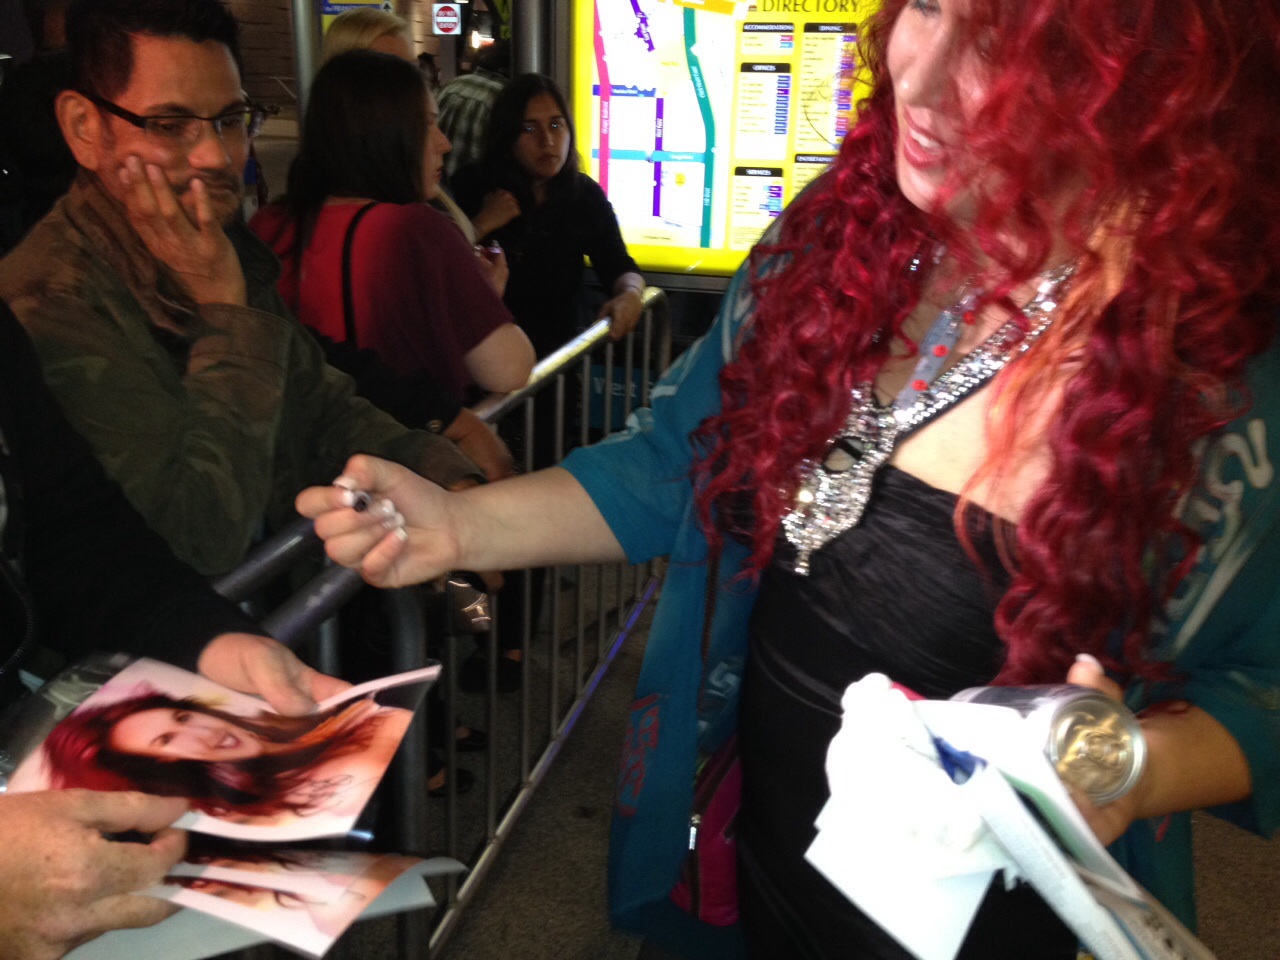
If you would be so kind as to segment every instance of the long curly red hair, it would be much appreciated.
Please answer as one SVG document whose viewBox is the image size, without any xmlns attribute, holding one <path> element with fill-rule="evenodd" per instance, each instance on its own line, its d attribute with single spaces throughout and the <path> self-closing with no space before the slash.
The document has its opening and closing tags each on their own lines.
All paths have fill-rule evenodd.
<svg viewBox="0 0 1280 960">
<path fill-rule="evenodd" d="M 1280 300 L 1280 17 L 1272 0 L 971 0 L 963 29 L 992 67 L 986 101 L 966 126 L 967 169 L 987 172 L 977 181 L 956 170 L 938 208 L 963 187 L 978 194 L 972 223 L 964 230 L 904 199 L 895 176 L 896 103 L 884 57 L 888 38 L 907 0 L 886 0 L 864 33 L 861 53 L 873 87 L 825 182 L 793 202 L 775 242 L 752 253 L 754 314 L 736 359 L 721 374 L 723 408 L 693 435 L 701 453 L 694 471 L 701 517 L 717 550 L 722 534 L 711 517 L 751 516 L 748 529 L 722 528 L 751 542 L 753 575 L 765 567 L 798 484 L 800 460 L 819 454 L 847 417 L 851 388 L 876 374 L 921 294 L 909 262 L 938 241 L 997 298 L 1034 277 L 1063 240 L 1080 257 L 1070 296 L 1037 346 L 1000 375 L 982 478 L 1000 478 L 1029 442 L 1020 431 L 1056 387 L 1060 410 L 1045 434 L 1051 469 L 1007 537 L 1012 583 L 998 605 L 995 624 L 1009 651 L 999 682 L 1059 681 L 1077 652 L 1090 652 L 1120 672 L 1155 675 L 1163 669 L 1150 659 L 1150 625 L 1196 557 L 1197 537 L 1176 519 L 1176 504 L 1196 478 L 1195 444 L 1246 408 L 1245 363 L 1270 343 Z M 1059 201 L 1065 182 L 1074 185 L 1065 213 Z"/>
</svg>

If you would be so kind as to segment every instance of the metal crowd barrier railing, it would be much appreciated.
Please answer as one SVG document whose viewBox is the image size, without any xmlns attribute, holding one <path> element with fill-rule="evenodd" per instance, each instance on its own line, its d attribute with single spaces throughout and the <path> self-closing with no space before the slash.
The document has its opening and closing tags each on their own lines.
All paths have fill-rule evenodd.
<svg viewBox="0 0 1280 960">
<path fill-rule="evenodd" d="M 420 713 L 407 734 L 394 770 L 398 771 L 388 796 L 395 811 L 390 842 L 404 852 L 455 856 L 471 868 L 461 884 L 449 883 L 433 916 L 420 910 L 397 916 L 398 956 L 415 960 L 438 957 L 609 666 L 658 586 L 652 564 L 631 569 L 618 564 L 549 568 L 548 630 L 541 637 L 532 618 L 531 576 L 524 576 L 520 626 L 521 680 L 515 705 L 496 691 L 497 611 L 483 651 L 487 665 L 486 687 L 481 702 L 458 691 L 459 637 L 448 628 L 435 652 L 447 664 L 441 684 L 449 733 L 463 720 L 482 722 L 488 733 L 482 808 L 456 791 L 459 769 L 455 737 L 445 735 L 446 795 L 442 817 L 427 796 L 428 742 L 426 717 Z M 650 384 L 670 362 L 671 330 L 666 294 L 655 287 L 643 291 L 644 312 L 639 328 L 617 344 L 609 338 L 608 321 L 603 319 L 538 364 L 525 387 L 506 396 L 491 398 L 475 409 L 481 418 L 498 429 L 514 421 L 523 425 L 523 443 L 516 456 L 529 464 L 538 449 L 536 404 L 552 399 L 555 461 L 565 453 L 570 429 L 576 427 L 576 441 L 582 445 L 612 433 L 616 410 L 624 421 L 635 406 L 648 405 Z M 334 614 L 362 585 L 357 572 L 329 566 L 262 621 L 266 628 L 289 646 L 312 643 L 316 668 L 337 674 L 339 638 Z M 302 519 L 261 546 L 242 566 L 214 584 L 229 599 L 243 601 L 317 552 L 318 540 Z M 428 656 L 421 591 L 412 588 L 385 592 L 392 638 L 392 668 L 406 671 L 422 664 Z M 573 586 L 572 619 L 563 616 L 562 585 L 566 578 Z M 329 955 L 337 960 L 350 952 L 341 941 Z M 592 379 L 601 387 L 598 404 L 593 404 Z M 615 385 L 621 386 L 620 411 L 615 407 Z M 533 674 L 546 679 L 541 697 Z M 593 429 L 591 414 L 598 409 L 600 427 Z M 577 403 L 567 396 L 576 378 Z M 603 371 L 595 375 L 592 364 L 602 358 Z M 506 735 L 514 727 L 514 743 Z"/>
<path fill-rule="evenodd" d="M 520 634 L 523 669 L 519 698 L 517 787 L 503 808 L 499 770 L 501 699 L 495 692 L 497 622 L 490 633 L 485 657 L 489 666 L 484 718 L 489 734 L 483 831 L 469 873 L 436 923 L 431 942 L 431 957 L 438 956 L 533 795 L 645 605 L 656 592 L 657 582 L 652 565 L 630 568 L 619 564 L 548 568 L 550 595 L 546 651 L 544 731 L 536 752 L 530 665 L 537 624 L 531 623 L 531 578 L 525 577 Z M 651 382 L 670 364 L 671 328 L 667 298 L 662 290 L 650 287 L 643 292 L 644 313 L 639 329 L 618 343 L 609 339 L 609 321 L 601 320 L 538 364 L 525 388 L 477 406 L 476 413 L 491 424 L 522 420 L 523 447 L 513 452 L 527 464 L 537 449 L 535 405 L 549 396 L 554 405 L 553 460 L 558 461 L 566 451 L 567 428 L 577 419 L 577 441 L 581 446 L 614 432 L 615 384 L 621 385 L 621 422 L 637 407 L 648 405 Z M 459 817 L 465 800 L 447 808 L 446 853 L 460 853 Z M 560 584 L 567 573 L 575 585 L 571 622 L 563 615 Z M 591 429 L 592 377 L 599 381 L 599 430 Z M 451 707 L 458 701 L 451 674 L 447 679 L 446 699 Z M 450 638 L 446 659 L 459 663 L 456 638 Z M 571 404 L 567 396 L 576 373 L 578 404 Z M 602 354 L 603 371 L 594 375 L 592 362 Z M 563 647 L 571 648 L 567 663 L 562 655 Z M 588 620 L 594 606 L 594 623 Z"/>
</svg>

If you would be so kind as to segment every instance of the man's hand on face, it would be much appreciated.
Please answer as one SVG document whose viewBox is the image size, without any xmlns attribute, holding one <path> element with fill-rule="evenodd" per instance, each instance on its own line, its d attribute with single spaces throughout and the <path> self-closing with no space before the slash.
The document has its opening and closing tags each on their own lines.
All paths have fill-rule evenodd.
<svg viewBox="0 0 1280 960">
<path fill-rule="evenodd" d="M 153 925 L 174 912 L 175 906 L 136 893 L 160 882 L 186 850 L 185 834 L 168 826 L 186 810 L 183 800 L 160 798 L 131 792 L 100 793 L 83 790 L 62 790 L 0 796 L 0 831 L 5 839 L 0 855 L 0 956 L 8 960 L 56 960 L 73 948 L 109 930 Z M 103 836 L 132 831 L 150 838 L 149 842 L 116 842 Z"/>
<path fill-rule="evenodd" d="M 143 163 L 137 156 L 128 156 L 118 173 L 124 192 L 123 197 L 130 222 L 152 254 L 169 268 L 198 304 L 218 303 L 240 305 L 246 304 L 245 280 L 239 260 L 214 211 L 204 182 L 198 176 L 192 180 L 189 190 L 192 213 L 188 213 L 159 166 Z"/>
</svg>

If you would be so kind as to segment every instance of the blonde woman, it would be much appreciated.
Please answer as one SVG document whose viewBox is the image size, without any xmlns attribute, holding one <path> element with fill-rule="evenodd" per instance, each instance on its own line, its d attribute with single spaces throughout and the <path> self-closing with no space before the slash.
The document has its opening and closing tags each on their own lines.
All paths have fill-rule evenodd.
<svg viewBox="0 0 1280 960">
<path fill-rule="evenodd" d="M 335 18 L 326 32 L 322 48 L 322 63 L 327 62 L 337 55 L 354 50 L 369 50 L 389 54 L 412 63 L 418 63 L 411 25 L 401 17 L 380 9 L 368 8 L 346 11 Z M 431 200 L 459 227 L 471 245 L 477 241 L 476 232 L 469 218 L 461 210 L 450 195 L 441 188 Z M 496 291 L 501 296 L 505 288 L 505 279 Z"/>
<path fill-rule="evenodd" d="M 340 54 L 354 50 L 370 50 L 390 54 L 412 62 L 417 57 L 410 24 L 401 17 L 377 8 L 369 8 L 349 10 L 335 17 L 325 34 L 322 47 L 322 64 Z"/>
</svg>

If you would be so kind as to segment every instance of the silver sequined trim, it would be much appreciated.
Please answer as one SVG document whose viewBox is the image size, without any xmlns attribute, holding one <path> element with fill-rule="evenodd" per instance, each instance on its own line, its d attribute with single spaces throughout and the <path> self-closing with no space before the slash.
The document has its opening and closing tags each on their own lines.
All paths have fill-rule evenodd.
<svg viewBox="0 0 1280 960">
<path fill-rule="evenodd" d="M 781 521 L 785 535 L 797 551 L 795 572 L 808 576 L 812 554 L 859 523 L 870 498 L 875 474 L 890 458 L 898 440 L 969 395 L 994 377 L 1009 361 L 1025 353 L 1051 323 L 1058 295 L 1075 269 L 1070 264 L 1045 276 L 1023 313 L 1030 327 L 1022 339 L 1016 319 L 1011 319 L 920 394 L 912 406 L 900 411 L 876 403 L 871 382 L 853 389 L 851 411 L 839 435 L 832 440 L 822 461 L 808 460 L 802 462 L 803 479 L 796 495 L 796 507 Z"/>
</svg>

